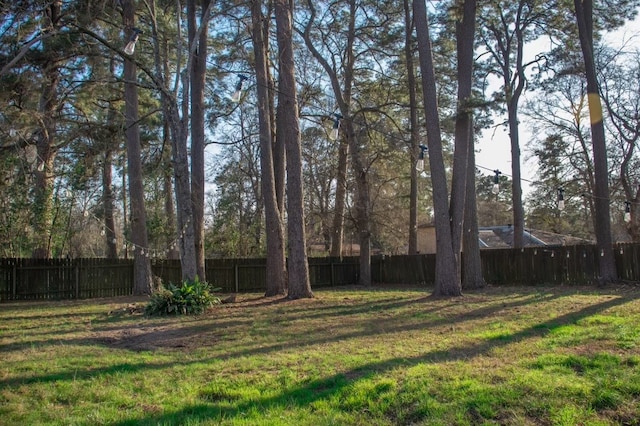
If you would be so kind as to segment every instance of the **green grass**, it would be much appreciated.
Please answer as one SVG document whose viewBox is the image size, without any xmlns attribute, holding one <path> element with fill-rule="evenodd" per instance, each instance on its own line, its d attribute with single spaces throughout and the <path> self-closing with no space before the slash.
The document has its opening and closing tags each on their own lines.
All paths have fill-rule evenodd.
<svg viewBox="0 0 640 426">
<path fill-rule="evenodd" d="M 355 288 L 316 292 L 315 300 L 288 301 L 245 294 L 237 303 L 217 306 L 203 316 L 158 318 L 128 312 L 132 298 L 66 302 L 0 304 L 0 424 L 121 425 L 403 425 L 414 424 L 437 425 L 601 425 L 638 424 L 640 408 L 640 288 L 628 286 L 600 290 L 586 287 L 540 288 L 492 288 L 453 299 L 430 299 L 428 289 Z"/>
</svg>

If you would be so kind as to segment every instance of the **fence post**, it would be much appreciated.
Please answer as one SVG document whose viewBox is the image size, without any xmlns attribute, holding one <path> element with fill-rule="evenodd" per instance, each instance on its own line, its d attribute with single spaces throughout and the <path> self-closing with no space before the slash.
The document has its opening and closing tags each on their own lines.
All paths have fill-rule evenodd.
<svg viewBox="0 0 640 426">
<path fill-rule="evenodd" d="M 75 298 L 79 300 L 79 261 L 75 261 L 74 264 L 74 271 L 75 289 Z"/>
<path fill-rule="evenodd" d="M 17 261 L 13 263 L 12 272 L 12 295 L 14 301 L 16 299 L 17 291 Z"/>
<path fill-rule="evenodd" d="M 331 287 L 335 286 L 335 279 L 334 262 L 332 257 L 330 257 L 330 285 Z"/>
<path fill-rule="evenodd" d="M 239 293 L 239 267 L 237 262 L 235 263 L 234 264 L 234 279 L 235 293 Z"/>
</svg>

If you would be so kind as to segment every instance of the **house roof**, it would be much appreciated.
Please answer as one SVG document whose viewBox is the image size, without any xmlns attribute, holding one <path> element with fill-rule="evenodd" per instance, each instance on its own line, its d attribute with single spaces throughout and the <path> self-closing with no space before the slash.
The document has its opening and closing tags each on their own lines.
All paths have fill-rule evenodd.
<svg viewBox="0 0 640 426">
<path fill-rule="evenodd" d="M 525 229 L 524 234 L 524 246 L 572 245 L 592 243 L 591 241 L 567 235 L 557 234 L 552 232 L 529 229 Z M 513 225 L 504 225 L 502 226 L 479 227 L 479 232 L 480 248 L 508 248 L 513 246 Z"/>
</svg>

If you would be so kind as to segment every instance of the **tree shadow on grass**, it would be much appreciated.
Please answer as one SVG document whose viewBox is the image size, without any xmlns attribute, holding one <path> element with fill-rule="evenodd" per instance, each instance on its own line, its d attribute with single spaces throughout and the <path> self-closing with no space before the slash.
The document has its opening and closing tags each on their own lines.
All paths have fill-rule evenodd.
<svg viewBox="0 0 640 426">
<path fill-rule="evenodd" d="M 226 317 L 221 320 L 214 317 L 195 318 L 178 324 L 153 321 L 138 324 L 135 317 L 125 321 L 107 322 L 93 321 L 101 325 L 92 328 L 92 336 L 68 337 L 61 335 L 44 334 L 42 338 L 32 338 L 23 342 L 0 345 L 0 353 L 61 344 L 70 345 L 98 345 L 137 352 L 144 351 L 193 349 L 204 347 L 215 349 L 221 340 L 232 338 L 235 333 L 242 333 L 255 322 L 265 321 L 265 327 L 278 323 L 286 324 L 299 320 L 309 320 L 325 318 L 335 318 L 340 322 L 342 317 L 369 314 L 353 323 L 355 331 L 344 332 L 328 324 L 321 328 L 315 328 L 295 337 L 295 341 L 286 343 L 287 348 L 304 348 L 312 345 L 333 343 L 351 339 L 383 334 L 390 334 L 425 329 L 442 325 L 453 325 L 479 318 L 489 317 L 501 311 L 537 302 L 547 302 L 561 296 L 556 293 L 546 293 L 508 301 L 499 299 L 490 305 L 470 310 L 455 316 L 445 316 L 431 315 L 461 303 L 466 303 L 465 299 L 441 300 L 433 306 L 422 306 L 423 302 L 431 301 L 428 296 L 401 300 L 387 299 L 356 304 L 343 307 L 332 305 L 337 309 L 316 315 L 286 310 L 279 311 L 277 316 L 266 316 L 262 318 Z M 243 356 L 264 355 L 283 349 L 284 343 L 278 342 L 273 344 L 252 340 L 250 345 L 219 354 L 218 359 L 226 360 Z M 412 319 L 405 316 L 416 314 L 411 312 L 397 312 L 397 309 L 416 304 L 421 305 L 418 313 L 423 319 Z"/>
<path fill-rule="evenodd" d="M 399 357 L 382 361 L 374 361 L 342 373 L 289 387 L 277 395 L 247 400 L 237 398 L 224 390 L 205 390 L 200 396 L 203 402 L 198 404 L 194 404 L 160 415 L 133 418 L 114 423 L 117 426 L 144 424 L 182 424 L 187 422 L 241 419 L 248 412 L 265 412 L 271 409 L 293 407 L 306 407 L 318 401 L 330 399 L 346 391 L 348 386 L 376 375 L 383 374 L 396 368 L 410 368 L 422 364 L 462 361 L 485 355 L 495 349 L 535 337 L 543 337 L 555 329 L 575 322 L 613 307 L 627 303 L 630 299 L 620 297 L 602 302 L 534 325 L 505 337 L 487 339 L 480 342 L 455 346 L 445 350 L 435 350 L 412 357 Z"/>
<path fill-rule="evenodd" d="M 534 302 L 545 302 L 559 296 L 553 294 L 547 294 L 533 300 L 529 298 L 516 300 L 510 303 L 502 302 L 470 311 L 454 317 L 438 317 L 407 324 L 401 321 L 391 322 L 382 330 L 370 327 L 344 333 L 320 335 L 312 333 L 297 337 L 295 342 L 278 343 L 265 345 L 260 342 L 252 342 L 252 346 L 240 347 L 233 351 L 225 351 L 205 359 L 199 358 L 193 361 L 154 363 L 145 362 L 135 363 L 121 363 L 104 367 L 84 369 L 72 369 L 61 372 L 0 380 L 0 386 L 16 386 L 26 384 L 86 379 L 122 372 L 133 373 L 163 369 L 193 363 L 202 363 L 276 353 L 284 349 L 293 350 L 302 349 L 309 346 L 333 343 L 371 336 L 388 335 L 406 331 L 419 330 L 446 324 L 453 324 L 493 315 L 502 310 L 512 308 Z M 623 304 L 635 299 L 628 297 L 617 297 L 612 299 L 535 325 L 512 335 L 488 340 L 478 345 L 454 347 L 446 351 L 435 351 L 413 358 L 403 358 L 365 365 L 346 375 L 350 379 L 362 376 L 362 371 L 385 370 L 401 364 L 410 366 L 435 360 L 453 360 L 476 356 L 519 339 L 543 335 L 555 328 L 573 322 L 611 307 Z M 146 330 L 122 339 L 80 338 L 60 341 L 60 337 L 37 342 L 41 346 L 64 343 L 66 345 L 101 345 L 116 349 L 125 349 L 137 351 L 154 349 L 137 345 L 138 341 L 155 342 L 175 342 L 175 348 L 182 348 L 181 343 L 202 335 L 207 339 L 212 341 L 212 337 L 221 336 L 219 326 L 214 322 L 204 325 L 198 322 L 190 326 L 166 329 L 161 328 Z M 21 343 L 16 347 L 10 344 L 0 347 L 0 351 L 22 349 Z M 339 381 L 337 378 L 328 378 L 321 383 Z M 370 319 L 364 318 L 361 325 L 366 324 Z M 28 342 L 23 345 L 29 347 L 34 343 Z M 265 401 L 269 404 L 277 405 L 274 401 Z M 303 390 L 314 384 L 304 385 Z M 285 400 L 293 395 L 284 395 Z M 165 343 L 164 348 L 172 348 Z"/>
</svg>

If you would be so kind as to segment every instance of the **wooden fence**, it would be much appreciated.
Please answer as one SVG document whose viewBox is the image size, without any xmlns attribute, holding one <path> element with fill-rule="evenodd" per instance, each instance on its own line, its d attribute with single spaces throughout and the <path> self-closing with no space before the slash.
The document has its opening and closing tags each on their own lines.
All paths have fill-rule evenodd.
<svg viewBox="0 0 640 426">
<path fill-rule="evenodd" d="M 118 296 L 131 294 L 133 286 L 133 261 L 124 259 L 0 259 L 0 300 L 75 299 Z M 483 272 L 486 282 L 495 285 L 555 285 L 594 284 L 599 280 L 598 259 L 600 254 L 594 245 L 527 248 L 521 250 L 505 249 L 481 250 Z M 209 283 L 227 293 L 262 292 L 266 289 L 265 259 L 207 259 L 206 272 Z M 388 284 L 415 284 L 432 285 L 435 278 L 435 255 L 372 256 L 372 278 L 374 282 Z M 313 288 L 339 286 L 357 283 L 359 266 L 357 257 L 343 258 L 309 258 L 310 281 Z M 640 244 L 619 244 L 614 247 L 618 276 L 624 281 L 640 281 Z M 151 261 L 153 273 L 165 282 L 180 283 L 180 263 L 176 260 L 155 260 Z"/>
</svg>

